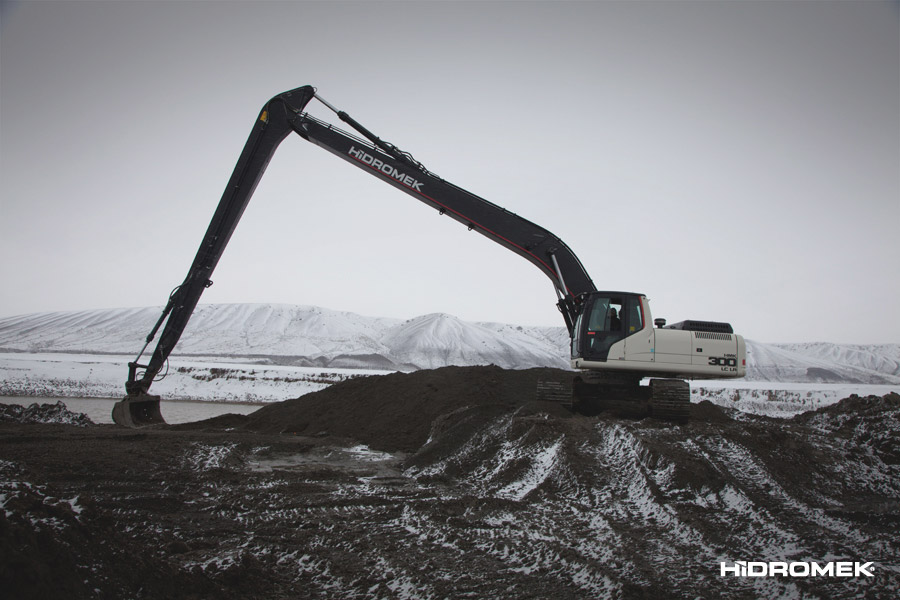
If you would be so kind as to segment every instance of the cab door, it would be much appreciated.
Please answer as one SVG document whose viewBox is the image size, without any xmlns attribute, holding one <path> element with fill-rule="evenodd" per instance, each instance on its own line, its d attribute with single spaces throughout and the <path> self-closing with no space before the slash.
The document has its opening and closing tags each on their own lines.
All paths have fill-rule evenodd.
<svg viewBox="0 0 900 600">
<path fill-rule="evenodd" d="M 628 298 L 625 309 L 626 313 L 625 323 L 626 331 L 624 354 L 624 359 L 629 361 L 652 362 L 654 358 L 655 330 L 648 321 L 649 313 L 643 303 L 641 296 L 635 295 Z"/>
<path fill-rule="evenodd" d="M 626 325 L 621 321 L 626 312 L 626 296 L 618 295 L 607 295 L 602 292 L 591 296 L 590 305 L 585 307 L 582 317 L 581 356 L 587 360 L 606 361 L 609 356 L 610 348 L 625 337 Z"/>
</svg>

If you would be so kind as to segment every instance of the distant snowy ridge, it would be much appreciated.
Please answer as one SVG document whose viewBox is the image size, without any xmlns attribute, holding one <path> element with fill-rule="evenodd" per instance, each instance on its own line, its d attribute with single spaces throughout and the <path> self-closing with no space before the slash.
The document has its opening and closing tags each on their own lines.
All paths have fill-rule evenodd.
<svg viewBox="0 0 900 600">
<path fill-rule="evenodd" d="M 519 327 L 493 323 L 467 323 L 451 315 L 435 313 L 406 320 L 363 316 L 319 307 L 272 304 L 198 305 L 173 355 L 266 357 L 271 363 L 321 367 L 408 370 L 453 365 L 493 364 L 506 368 L 527 368 L 539 366 L 567 367 L 566 349 L 568 338 L 564 328 Z M 0 351 L 57 352 L 136 354 L 161 313 L 159 308 L 142 308 L 44 313 L 0 319 Z"/>
<path fill-rule="evenodd" d="M 796 344 L 764 344 L 747 341 L 748 373 L 746 380 L 811 383 L 838 383 L 893 384 L 900 383 L 900 344 L 885 344 L 868 346 L 824 343 Z"/>
<path fill-rule="evenodd" d="M 493 364 L 506 368 L 528 368 L 542 366 L 568 368 L 568 336 L 564 327 L 531 327 L 494 323 L 471 323 L 440 312 L 406 320 L 365 316 L 318 307 L 275 304 L 226 304 L 198 306 L 173 356 L 252 357 L 256 362 L 326 368 L 408 370 L 455 365 Z M 0 351 L 135 355 L 159 316 L 161 308 L 145 308 L 41 313 L 0 319 Z M 748 381 L 889 384 L 900 384 L 900 344 L 854 345 L 824 343 L 792 344 L 765 344 L 748 340 Z"/>
</svg>

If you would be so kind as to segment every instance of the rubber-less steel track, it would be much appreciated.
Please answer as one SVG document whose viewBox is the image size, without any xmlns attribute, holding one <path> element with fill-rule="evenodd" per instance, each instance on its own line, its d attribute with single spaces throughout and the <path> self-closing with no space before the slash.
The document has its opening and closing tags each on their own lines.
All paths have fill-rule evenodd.
<svg viewBox="0 0 900 600">
<path fill-rule="evenodd" d="M 649 382 L 651 390 L 649 404 L 650 416 L 662 420 L 678 422 L 685 422 L 689 420 L 690 414 L 690 387 L 688 383 L 682 380 L 674 379 L 653 379 Z"/>
<path fill-rule="evenodd" d="M 687 422 L 690 416 L 690 388 L 687 382 L 677 379 L 652 379 L 649 386 L 640 386 L 640 380 L 632 376 L 610 373 L 586 371 L 575 376 L 572 387 L 572 407 L 574 411 L 589 415 L 610 412 L 618 416 L 630 418 L 642 418 L 649 417 L 672 422 Z"/>
</svg>

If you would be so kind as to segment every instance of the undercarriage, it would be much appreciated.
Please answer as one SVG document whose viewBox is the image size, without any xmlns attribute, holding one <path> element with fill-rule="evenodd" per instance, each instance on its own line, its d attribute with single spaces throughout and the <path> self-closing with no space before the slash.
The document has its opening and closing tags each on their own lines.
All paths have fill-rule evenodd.
<svg viewBox="0 0 900 600">
<path fill-rule="evenodd" d="M 538 387 L 538 400 L 553 401 L 565 404 L 575 412 L 590 416 L 606 412 L 626 418 L 638 418 L 652 417 L 660 420 L 683 423 L 690 419 L 690 387 L 686 381 L 679 379 L 650 378 L 649 385 L 640 386 L 641 378 L 629 373 L 597 371 L 581 371 L 573 379 L 570 386 L 561 382 L 539 382 Z"/>
</svg>

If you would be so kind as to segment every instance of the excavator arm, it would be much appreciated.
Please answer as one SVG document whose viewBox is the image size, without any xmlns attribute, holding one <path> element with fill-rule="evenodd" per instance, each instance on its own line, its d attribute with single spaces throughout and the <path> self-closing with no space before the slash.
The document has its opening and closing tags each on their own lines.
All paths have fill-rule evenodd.
<svg viewBox="0 0 900 600">
<path fill-rule="evenodd" d="M 558 297 L 558 306 L 571 334 L 579 309 L 580 297 L 597 290 L 576 255 L 559 238 L 540 226 L 438 177 L 407 153 L 380 139 L 344 112 L 336 109 L 317 95 L 313 86 L 304 86 L 275 96 L 264 105 L 254 125 L 191 266 L 182 284 L 173 290 L 163 311 L 135 361 L 130 363 L 125 399 L 114 406 L 112 419 L 120 425 L 139 426 L 164 422 L 159 410 L 159 398 L 147 392 L 179 340 L 204 290 L 212 284 L 211 276 L 269 162 L 281 142 L 292 132 L 371 174 L 512 251 L 531 262 L 552 281 Z M 315 97 L 360 134 L 362 139 L 305 113 L 306 106 Z M 159 340 L 148 362 L 141 365 L 141 357 L 161 328 Z"/>
<path fill-rule="evenodd" d="M 297 108 L 302 109 L 313 96 L 314 89 L 306 86 L 278 95 L 267 102 L 255 123 L 184 281 L 171 293 L 165 309 L 150 334 L 137 360 L 129 365 L 129 377 L 125 387 L 129 396 L 146 393 L 180 338 L 204 290 L 212 284 L 211 276 L 249 201 L 278 146 L 292 131 L 288 118 Z M 163 324 L 162 334 L 147 365 L 136 363 Z M 143 369 L 142 376 L 137 377 L 137 369 Z"/>
</svg>

